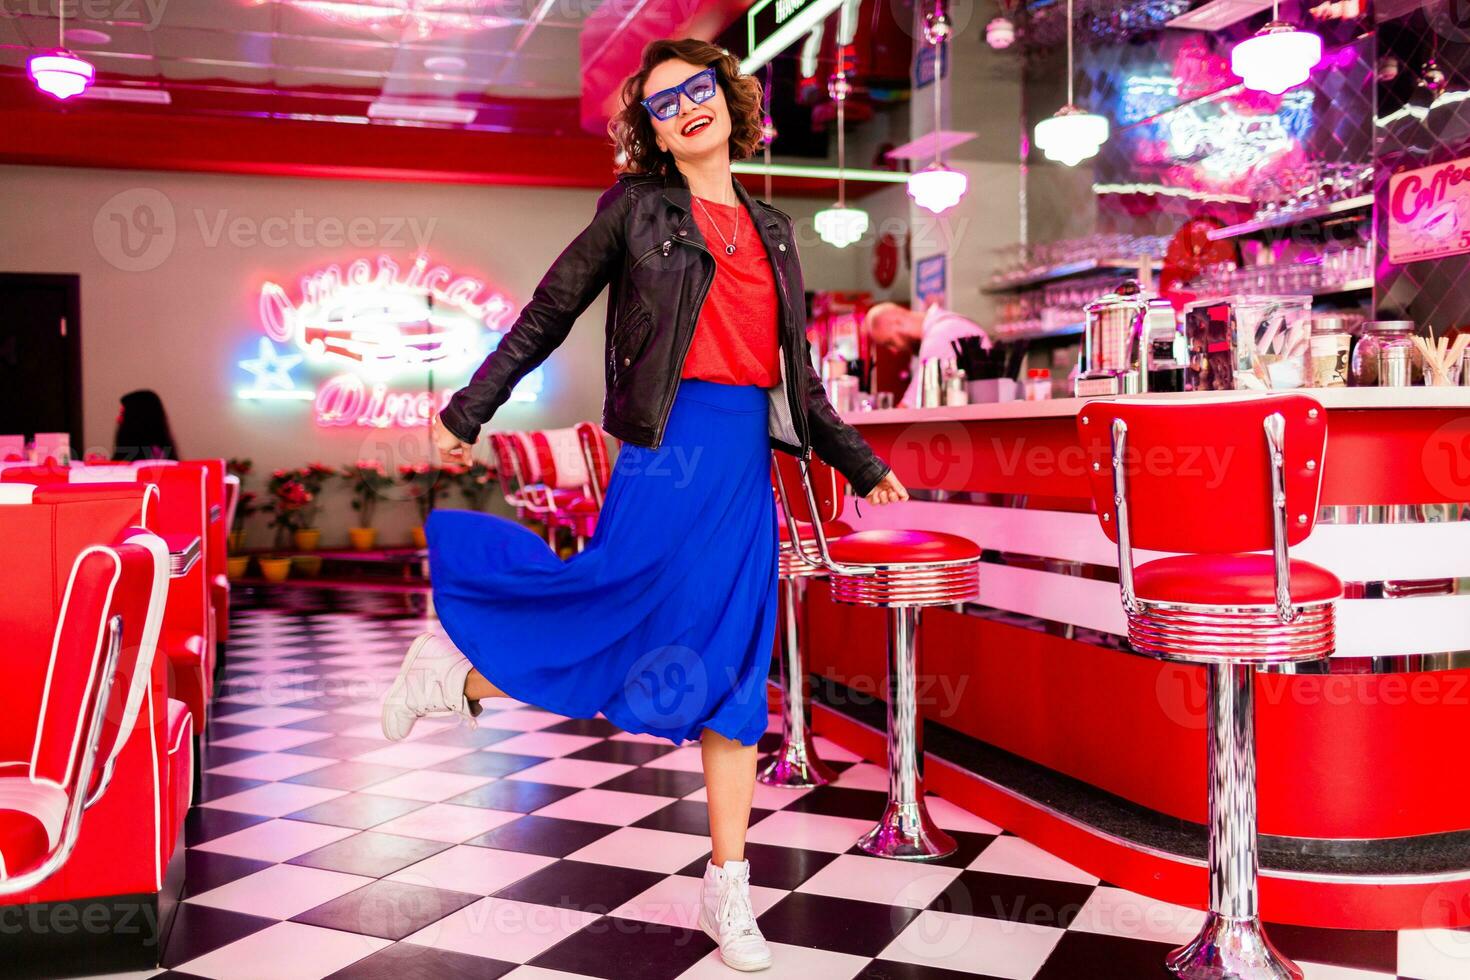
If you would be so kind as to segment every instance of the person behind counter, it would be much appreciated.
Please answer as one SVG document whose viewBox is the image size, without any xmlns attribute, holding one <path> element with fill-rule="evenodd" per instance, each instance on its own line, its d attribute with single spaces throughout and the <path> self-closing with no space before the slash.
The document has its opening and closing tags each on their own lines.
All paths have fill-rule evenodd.
<svg viewBox="0 0 1470 980">
<path fill-rule="evenodd" d="M 913 407 L 917 404 L 922 362 L 931 358 L 953 356 L 951 342 L 959 337 L 980 336 L 987 350 L 992 345 L 984 330 L 975 322 L 933 303 L 923 312 L 916 312 L 896 303 L 884 301 L 876 304 L 868 310 L 865 321 L 873 343 L 896 353 L 908 352 L 913 358 L 908 386 L 899 402 L 900 406 Z"/>
</svg>

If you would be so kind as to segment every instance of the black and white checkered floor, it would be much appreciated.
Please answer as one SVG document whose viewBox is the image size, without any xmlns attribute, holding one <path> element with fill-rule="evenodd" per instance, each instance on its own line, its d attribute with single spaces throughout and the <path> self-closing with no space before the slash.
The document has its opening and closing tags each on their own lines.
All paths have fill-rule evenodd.
<svg viewBox="0 0 1470 980">
<path fill-rule="evenodd" d="M 421 723 L 409 741 L 390 745 L 378 731 L 378 703 L 411 637 L 425 626 L 420 597 L 294 589 L 271 598 L 237 596 L 228 674 L 210 731 L 203 798 L 188 819 L 186 893 L 160 976 L 258 980 L 468 978 L 653 980 L 732 977 L 694 920 L 706 850 L 707 817 L 698 748 L 621 733 L 603 720 L 571 720 L 512 702 L 488 704 L 476 731 L 445 723 Z M 1116 889 L 941 799 L 931 798 L 934 817 L 960 840 L 959 854 L 939 865 L 874 860 L 851 846 L 882 807 L 885 771 L 820 738 L 819 751 L 842 772 L 837 784 L 808 792 L 758 788 L 749 839 L 756 909 L 776 956 L 768 978 L 1098 980 L 1164 977 L 1163 956 L 1195 932 L 1202 914 Z M 1470 932 L 1354 933 L 1275 926 L 1271 935 L 1313 980 L 1470 978 Z"/>
</svg>

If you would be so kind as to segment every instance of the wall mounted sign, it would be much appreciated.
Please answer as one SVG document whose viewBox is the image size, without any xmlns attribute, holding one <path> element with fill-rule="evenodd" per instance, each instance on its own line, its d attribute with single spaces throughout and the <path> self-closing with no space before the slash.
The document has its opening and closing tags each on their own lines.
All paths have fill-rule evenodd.
<svg viewBox="0 0 1470 980">
<path fill-rule="evenodd" d="M 914 310 L 924 310 L 932 303 L 936 303 L 943 307 L 947 307 L 947 257 L 945 253 L 938 253 L 920 259 L 915 265 L 914 274 Z"/>
<path fill-rule="evenodd" d="M 843 0 L 757 0 L 746 12 L 747 53 L 741 64 L 742 73 L 751 74 L 807 34 L 819 23 L 842 6 Z"/>
<path fill-rule="evenodd" d="M 935 56 L 936 45 L 924 44 L 916 54 L 913 72 L 915 90 L 923 89 L 934 82 Z M 939 45 L 943 50 L 940 67 L 940 78 L 946 78 L 949 72 L 950 56 L 947 42 L 943 42 Z"/>
<path fill-rule="evenodd" d="M 1389 261 L 1398 264 L 1470 252 L 1470 157 L 1454 161 L 1395 174 L 1389 178 L 1387 232 Z"/>
<path fill-rule="evenodd" d="M 248 400 L 311 401 L 316 422 L 322 426 L 423 427 L 465 381 L 511 324 L 514 310 L 508 299 L 474 276 L 456 275 L 422 255 L 405 269 L 386 254 L 373 261 L 361 258 L 344 267 L 333 265 L 301 277 L 297 298 L 275 282 L 263 283 L 257 304 L 261 334 L 239 366 L 249 379 L 236 396 Z M 539 368 L 516 386 L 512 400 L 534 400 L 542 387 Z"/>
</svg>

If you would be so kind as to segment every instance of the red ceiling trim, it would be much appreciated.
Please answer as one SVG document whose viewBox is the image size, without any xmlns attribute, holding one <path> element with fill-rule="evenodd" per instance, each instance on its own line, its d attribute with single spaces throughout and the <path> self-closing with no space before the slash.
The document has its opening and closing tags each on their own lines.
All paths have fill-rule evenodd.
<svg viewBox="0 0 1470 980">
<path fill-rule="evenodd" d="M 604 188 L 613 181 L 612 154 L 608 141 L 579 136 L 556 138 L 421 127 L 336 124 L 265 118 L 184 116 L 128 111 L 100 104 L 58 108 L 0 107 L 0 130 L 8 135 L 0 147 L 0 163 L 357 179 Z"/>
</svg>

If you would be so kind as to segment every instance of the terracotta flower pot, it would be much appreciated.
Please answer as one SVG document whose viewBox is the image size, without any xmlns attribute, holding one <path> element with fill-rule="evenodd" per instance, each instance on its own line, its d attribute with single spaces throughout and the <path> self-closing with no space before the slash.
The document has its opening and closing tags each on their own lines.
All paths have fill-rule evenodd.
<svg viewBox="0 0 1470 980">
<path fill-rule="evenodd" d="M 411 534 L 414 547 L 422 549 L 427 547 L 425 529 L 421 526 L 416 526 L 411 529 Z"/>
<path fill-rule="evenodd" d="M 372 527 L 351 527 L 349 531 L 349 539 L 354 550 L 361 551 L 369 551 L 374 548 L 376 541 L 376 529 Z"/>
<path fill-rule="evenodd" d="M 295 545 L 298 551 L 315 551 L 319 544 L 321 533 L 319 529 L 313 528 L 304 528 L 294 531 L 293 536 Z"/>
<path fill-rule="evenodd" d="M 233 555 L 227 558 L 227 577 L 231 580 L 241 579 L 247 574 L 250 561 L 250 556 L 244 555 Z"/>
<path fill-rule="evenodd" d="M 244 530 L 237 530 L 229 532 L 228 539 L 228 551 L 233 554 L 238 552 L 243 549 L 244 537 Z"/>
<path fill-rule="evenodd" d="M 303 555 L 295 555 L 293 561 L 295 570 L 304 577 L 314 578 L 319 576 L 322 568 L 322 560 L 321 556 Z"/>
<path fill-rule="evenodd" d="M 263 557 L 258 560 L 262 574 L 268 582 L 276 583 L 285 582 L 290 572 L 293 560 L 289 557 Z"/>
</svg>

